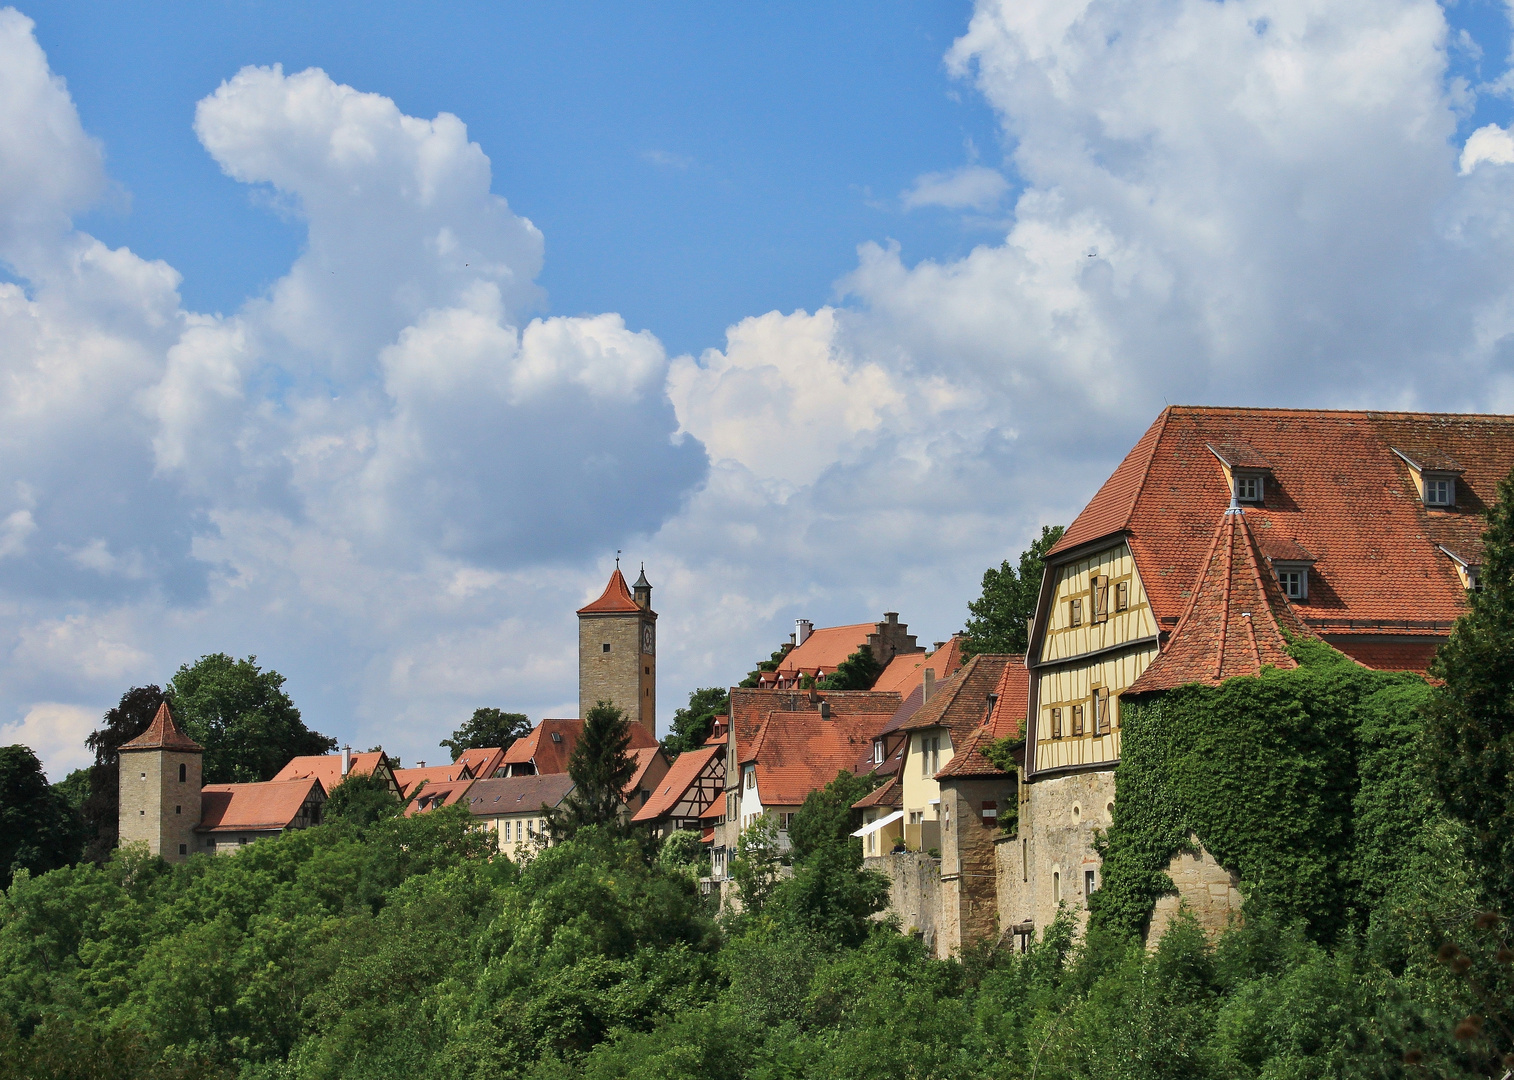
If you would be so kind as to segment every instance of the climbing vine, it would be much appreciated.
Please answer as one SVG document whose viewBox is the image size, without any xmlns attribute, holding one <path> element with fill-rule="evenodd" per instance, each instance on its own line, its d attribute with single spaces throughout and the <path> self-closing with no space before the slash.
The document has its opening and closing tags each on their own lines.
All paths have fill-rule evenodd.
<svg viewBox="0 0 1514 1080">
<path fill-rule="evenodd" d="M 1369 907 L 1390 889 L 1432 811 L 1415 766 L 1421 706 L 1431 691 L 1417 675 L 1367 670 L 1322 642 L 1306 641 L 1289 647 L 1300 667 L 1231 679 L 1216 687 L 1193 685 L 1122 704 L 1122 760 L 1116 772 L 1115 812 L 1110 829 L 1098 842 L 1104 860 L 1102 889 L 1091 899 L 1092 919 L 1113 930 L 1139 933 L 1159 896 L 1174 890 L 1166 871 L 1170 859 L 1197 839 L 1221 864 L 1239 874 L 1249 906 L 1263 908 L 1285 921 L 1302 919 L 1314 936 L 1325 941 L 1361 924 Z"/>
</svg>

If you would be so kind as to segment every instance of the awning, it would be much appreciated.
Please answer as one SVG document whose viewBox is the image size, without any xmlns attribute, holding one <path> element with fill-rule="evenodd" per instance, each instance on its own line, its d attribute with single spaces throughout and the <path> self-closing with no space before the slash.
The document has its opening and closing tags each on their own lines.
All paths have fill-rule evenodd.
<svg viewBox="0 0 1514 1080">
<path fill-rule="evenodd" d="M 881 829 L 885 826 L 904 817 L 904 810 L 897 810 L 882 818 L 869 823 L 850 834 L 855 837 L 862 837 Z"/>
</svg>

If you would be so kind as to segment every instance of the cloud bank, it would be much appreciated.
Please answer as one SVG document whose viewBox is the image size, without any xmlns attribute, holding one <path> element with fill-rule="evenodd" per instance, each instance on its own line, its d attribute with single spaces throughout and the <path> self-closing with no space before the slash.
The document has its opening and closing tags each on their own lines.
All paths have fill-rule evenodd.
<svg viewBox="0 0 1514 1080">
<path fill-rule="evenodd" d="M 383 95 L 339 85 L 319 70 L 243 69 L 197 105 L 194 132 L 228 176 L 268 191 L 307 224 L 307 247 L 275 286 L 224 319 L 184 310 L 173 268 L 100 243 L 71 225 L 108 184 L 101 155 L 19 13 L 0 14 L 0 258 L 19 284 L 0 284 L 0 687 L 0 718 L 15 732 L 68 724 L 204 651 L 254 652 L 286 674 L 313 727 L 422 758 L 476 704 L 571 710 L 575 664 L 572 610 L 601 586 L 616 547 L 646 558 L 661 615 L 665 712 L 691 687 L 733 681 L 777 643 L 794 616 L 849 623 L 899 609 L 927 641 L 956 629 L 985 566 L 1016 554 L 1041 523 L 1068 520 L 1165 402 L 1511 410 L 1513 141 L 1496 125 L 1458 137 L 1473 92 L 1448 76 L 1448 32 L 1441 8 L 1423 0 L 1167 0 L 1153 4 L 983 0 L 946 58 L 950 71 L 991 103 L 1002 125 L 1005 162 L 922 176 L 902 202 L 973 215 L 1014 202 L 1002 237 L 953 260 L 913 262 L 886 238 L 862 239 L 856 267 L 807 311 L 753 313 L 698 356 L 668 357 L 654 333 L 612 313 L 554 316 L 536 284 L 544 238 L 491 189 L 490 161 L 457 117 L 409 118 Z M 50 748 L 53 774 L 74 758 Z"/>
</svg>

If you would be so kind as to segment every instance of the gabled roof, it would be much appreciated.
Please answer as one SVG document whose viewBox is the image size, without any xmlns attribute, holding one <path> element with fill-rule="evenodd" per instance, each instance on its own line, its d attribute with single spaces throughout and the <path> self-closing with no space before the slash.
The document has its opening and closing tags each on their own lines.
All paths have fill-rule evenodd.
<svg viewBox="0 0 1514 1080">
<path fill-rule="evenodd" d="M 730 723 L 735 745 L 734 760 L 738 762 L 747 758 L 751 743 L 769 714 L 775 711 L 806 712 L 818 716 L 819 702 L 827 702 L 833 714 L 885 713 L 891 716 L 901 706 L 900 696 L 895 692 L 857 691 L 808 691 L 783 689 L 732 687 Z"/>
<path fill-rule="evenodd" d="M 1178 626 L 1166 646 L 1125 693 L 1133 695 L 1172 688 L 1189 683 L 1215 684 L 1238 675 L 1255 675 L 1265 666 L 1290 669 L 1298 666 L 1287 650 L 1287 638 L 1313 637 L 1290 604 L 1258 548 L 1242 509 L 1225 512 L 1215 532 L 1206 564 Z"/>
<path fill-rule="evenodd" d="M 578 615 L 637 613 L 642 610 L 636 602 L 617 564 L 611 575 L 604 591 L 599 598 L 578 610 Z"/>
<path fill-rule="evenodd" d="M 543 804 L 555 809 L 573 789 L 573 783 L 567 775 L 559 773 L 473 780 L 465 798 L 471 814 L 482 817 L 537 812 Z"/>
<path fill-rule="evenodd" d="M 645 805 L 639 809 L 631 820 L 636 822 L 656 820 L 666 814 L 685 798 L 689 790 L 720 752 L 720 746 L 707 745 L 680 754 L 673 762 L 668 771 Z"/>
<path fill-rule="evenodd" d="M 430 766 L 422 768 L 394 769 L 393 774 L 402 797 L 408 797 L 414 785 L 424 780 L 430 786 L 474 778 L 471 771 L 462 760 L 448 765 Z"/>
<path fill-rule="evenodd" d="M 173 718 L 168 704 L 165 700 L 160 706 L 152 722 L 142 734 L 120 746 L 119 751 L 163 749 L 191 752 L 203 752 L 203 747 L 179 730 Z"/>
<path fill-rule="evenodd" d="M 626 794 L 634 793 L 638 788 L 642 787 L 650 769 L 662 758 L 662 752 L 660 746 L 655 744 L 650 747 L 643 747 L 628 751 L 628 755 L 632 758 L 636 766 L 634 773 L 626 788 Z"/>
<path fill-rule="evenodd" d="M 342 757 L 339 753 L 330 755 L 298 756 L 291 759 L 272 779 L 278 781 L 312 778 L 319 780 L 328 794 L 342 781 Z M 386 756 L 382 750 L 352 754 L 349 775 L 366 775 L 375 771 L 382 765 L 392 774 Z"/>
<path fill-rule="evenodd" d="M 427 812 L 441 806 L 451 805 L 461 800 L 475 781 L 470 777 L 449 782 L 427 783 L 420 790 L 418 796 L 404 808 L 404 816 L 412 816 L 418 813 Z"/>
<path fill-rule="evenodd" d="M 287 829 L 295 820 L 305 803 L 312 798 L 324 800 L 324 791 L 314 791 L 321 783 L 314 778 L 239 784 L 210 784 L 201 788 L 201 820 L 195 832 L 265 831 Z"/>
<path fill-rule="evenodd" d="M 954 675 L 936 686 L 933 695 L 909 720 L 902 729 L 911 731 L 934 727 L 945 727 L 950 730 L 953 747 L 960 746 L 975 729 L 982 726 L 988 714 L 988 696 L 995 691 L 1007 663 L 1015 659 L 1023 665 L 1023 658 L 997 654 L 980 654 L 973 657 Z"/>
<path fill-rule="evenodd" d="M 771 712 L 754 741 L 746 760 L 755 763 L 758 794 L 764 806 L 789 806 L 801 804 L 809 793 L 824 787 L 842 771 L 854 771 L 857 763 L 889 718 L 890 713 L 833 714 L 826 719 L 813 712 L 777 711 Z"/>
<path fill-rule="evenodd" d="M 503 764 L 533 763 L 538 774 L 566 773 L 569 759 L 584 726 L 583 719 L 542 719 L 528 735 L 514 742 L 504 754 Z M 656 738 L 639 723 L 631 722 L 629 726 L 630 736 L 629 752 L 658 746 Z"/>
<path fill-rule="evenodd" d="M 983 755 L 982 749 L 990 743 L 1008 737 L 1019 737 L 1028 707 L 1030 673 L 1023 655 L 1008 656 L 993 692 L 996 696 L 995 706 L 986 723 L 980 723 L 959 746 L 955 732 L 953 736 L 954 750 L 953 757 L 936 775 L 937 780 L 955 777 L 972 777 L 1004 775 L 1004 771 Z"/>
<path fill-rule="evenodd" d="M 903 806 L 903 786 L 901 780 L 897 775 L 881 784 L 865 797 L 853 804 L 852 809 L 868 809 L 876 807 L 898 808 Z"/>
<path fill-rule="evenodd" d="M 473 748 L 463 751 L 459 756 L 455 764 L 461 765 L 466 764 L 472 776 L 478 778 L 488 778 L 493 776 L 494 771 L 502 766 L 504 759 L 504 749 L 497 747 L 490 748 Z"/>
<path fill-rule="evenodd" d="M 804 643 L 792 649 L 780 660 L 777 671 L 787 676 L 802 674 L 814 675 L 819 670 L 828 675 L 834 672 L 837 666 L 858 649 L 877 628 L 875 622 L 812 630 Z"/>
<path fill-rule="evenodd" d="M 956 634 L 933 653 L 902 653 L 894 657 L 871 688 L 875 691 L 893 691 L 906 696 L 923 683 L 925 669 L 933 671 L 936 679 L 940 680 L 954 673 L 962 664 L 962 635 Z"/>
<path fill-rule="evenodd" d="M 1173 406 L 1163 412 L 1052 549 L 1049 560 L 1093 541 L 1126 535 L 1158 626 L 1170 630 L 1182 615 L 1205 563 L 1215 522 L 1230 503 L 1221 458 L 1228 451 L 1244 466 L 1267 469 L 1263 504 L 1245 507 L 1248 525 L 1264 555 L 1293 544 L 1311 557 L 1308 598 L 1292 605 L 1306 624 L 1339 642 L 1342 635 L 1409 633 L 1445 635 L 1466 606 L 1465 591 L 1453 560 L 1442 549 L 1479 553 L 1484 511 L 1495 502 L 1497 483 L 1514 468 L 1514 416 L 1222 408 Z M 1456 465 L 1457 507 L 1445 511 L 1423 505 L 1409 461 Z"/>
</svg>

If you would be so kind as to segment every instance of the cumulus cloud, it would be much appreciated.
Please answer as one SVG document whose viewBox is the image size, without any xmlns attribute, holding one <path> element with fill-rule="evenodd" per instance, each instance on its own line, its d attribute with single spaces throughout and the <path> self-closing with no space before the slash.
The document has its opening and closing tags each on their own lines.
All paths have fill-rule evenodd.
<svg viewBox="0 0 1514 1080">
<path fill-rule="evenodd" d="M 949 172 L 931 172 L 918 177 L 912 186 L 903 193 L 902 200 L 907 209 L 929 206 L 939 206 L 949 209 L 986 211 L 998 206 L 1010 187 L 1006 178 L 997 171 L 980 165 L 968 165 Z"/>
<path fill-rule="evenodd" d="M 1489 124 L 1473 132 L 1465 144 L 1460 159 L 1460 172 L 1463 176 L 1469 173 L 1479 164 L 1485 162 L 1497 165 L 1514 164 L 1514 139 L 1508 131 L 1495 124 Z"/>
<path fill-rule="evenodd" d="M 30 747 L 44 763 L 49 779 L 55 783 L 63 780 L 70 771 L 93 764 L 93 756 L 84 745 L 84 740 L 95 726 L 100 715 L 88 707 L 54 702 L 40 702 L 30 706 L 19 721 L 0 725 L 0 744 L 7 745 L 21 744 Z"/>
</svg>

